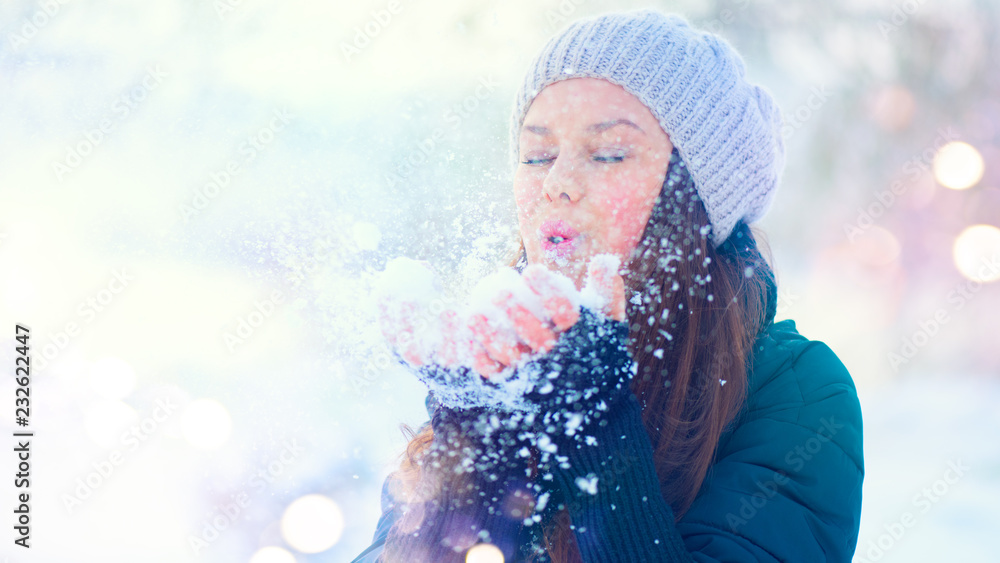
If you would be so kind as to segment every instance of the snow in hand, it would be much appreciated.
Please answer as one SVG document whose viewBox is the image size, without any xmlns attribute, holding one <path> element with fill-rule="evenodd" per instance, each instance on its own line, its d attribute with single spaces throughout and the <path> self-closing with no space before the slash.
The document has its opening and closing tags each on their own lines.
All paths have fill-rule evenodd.
<svg viewBox="0 0 1000 563">
<path fill-rule="evenodd" d="M 460 310 L 443 308 L 442 288 L 428 263 L 403 257 L 391 260 L 375 286 L 380 328 L 390 347 L 412 368 L 440 403 L 453 408 L 489 407 L 503 411 L 536 412 L 538 407 L 524 398 L 530 392 L 544 394 L 552 390 L 551 373 L 542 373 L 532 362 L 554 347 L 563 333 L 577 322 L 582 308 L 587 308 L 605 320 L 608 314 L 623 318 L 624 291 L 618 271 L 621 259 L 611 254 L 600 254 L 590 260 L 585 286 L 579 292 L 571 279 L 539 264 L 528 265 L 520 275 L 513 268 L 505 267 L 482 279 L 472 291 L 467 305 Z"/>
</svg>

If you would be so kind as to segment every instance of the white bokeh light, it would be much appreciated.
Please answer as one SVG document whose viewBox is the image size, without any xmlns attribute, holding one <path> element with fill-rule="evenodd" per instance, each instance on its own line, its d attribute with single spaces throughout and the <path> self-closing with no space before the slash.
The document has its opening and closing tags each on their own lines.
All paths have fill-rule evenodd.
<svg viewBox="0 0 1000 563">
<path fill-rule="evenodd" d="M 333 500 L 325 496 L 317 494 L 311 494 L 298 498 L 286 508 L 281 521 L 281 529 L 284 539 L 294 548 L 304 553 L 317 553 L 330 548 L 338 542 L 343 531 L 344 519 L 341 510 Z"/>
<path fill-rule="evenodd" d="M 182 415 L 181 425 L 184 438 L 195 447 L 205 450 L 213 450 L 224 444 L 231 434 L 232 422 L 228 410 L 217 401 L 210 399 L 199 399 L 192 402 Z"/>
<path fill-rule="evenodd" d="M 901 244 L 895 235 L 888 230 L 879 226 L 871 226 L 864 235 L 857 240 L 853 246 L 855 253 L 862 262 L 871 265 L 881 266 L 891 263 L 899 257 L 901 250 Z"/>
<path fill-rule="evenodd" d="M 963 142 L 955 141 L 942 146 L 935 155 L 933 162 L 933 170 L 935 179 L 942 185 L 948 188 L 956 190 L 963 190 L 971 187 L 980 181 L 984 172 L 984 161 L 979 152 L 972 146 Z"/>
<path fill-rule="evenodd" d="M 981 224 L 971 226 L 965 229 L 956 239 L 953 246 L 953 259 L 956 267 L 967 279 L 982 282 L 990 282 L 1000 279 L 1000 269 L 996 266 L 1000 260 L 1000 229 L 992 225 Z"/>
<path fill-rule="evenodd" d="M 487 543 L 481 543 L 472 547 L 468 552 L 466 556 L 466 563 L 504 563 L 504 557 L 502 552 L 495 545 Z"/>
<path fill-rule="evenodd" d="M 268 546 L 262 548 L 255 552 L 248 563 L 295 563 L 296 560 L 293 554 L 282 548 L 274 546 Z"/>
<path fill-rule="evenodd" d="M 130 364 L 118 357 L 106 357 L 91 365 L 88 371 L 90 385 L 98 394 L 107 399 L 122 399 L 128 396 L 134 389 L 136 381 L 136 375 Z"/>
<path fill-rule="evenodd" d="M 97 444 L 105 448 L 110 448 L 120 445 L 120 439 L 122 432 L 126 430 L 128 426 L 138 421 L 138 412 L 130 406 L 118 400 L 101 400 L 90 404 L 85 408 L 84 425 L 87 435 Z"/>
</svg>

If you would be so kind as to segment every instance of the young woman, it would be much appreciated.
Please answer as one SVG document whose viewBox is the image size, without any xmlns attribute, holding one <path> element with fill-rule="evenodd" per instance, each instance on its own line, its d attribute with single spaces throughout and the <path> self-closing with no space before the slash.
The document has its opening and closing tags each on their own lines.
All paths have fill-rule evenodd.
<svg viewBox="0 0 1000 563">
<path fill-rule="evenodd" d="M 767 91 L 746 81 L 743 61 L 722 38 L 695 30 L 682 17 L 643 10 L 603 15 L 573 23 L 548 42 L 532 63 L 517 97 L 512 122 L 513 183 L 521 243 L 514 267 L 534 293 L 533 305 L 509 292 L 495 296 L 503 321 L 472 315 L 465 329 L 446 334 L 441 353 L 425 358 L 390 336 L 402 355 L 426 377 L 440 377 L 457 347 L 465 346 L 476 359 L 464 375 L 491 377 L 528 359 L 552 384 L 524 395 L 535 408 L 532 415 L 487 408 L 457 408 L 428 397 L 429 421 L 412 437 L 399 470 L 385 480 L 380 521 L 372 545 L 355 562 L 492 561 L 795 561 L 851 561 L 858 540 L 863 472 L 861 407 L 850 374 L 827 345 L 800 336 L 791 320 L 774 323 L 777 285 L 748 225 L 763 216 L 772 201 L 785 162 L 778 109 Z M 599 308 L 577 307 L 576 291 L 596 289 Z M 620 270 L 608 267 L 607 255 L 619 258 Z"/>
</svg>

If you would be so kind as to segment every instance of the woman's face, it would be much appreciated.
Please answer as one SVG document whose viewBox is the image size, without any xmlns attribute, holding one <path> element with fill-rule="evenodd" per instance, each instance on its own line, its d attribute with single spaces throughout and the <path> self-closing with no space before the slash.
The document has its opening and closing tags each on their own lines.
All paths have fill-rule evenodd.
<svg viewBox="0 0 1000 563">
<path fill-rule="evenodd" d="M 589 257 L 608 252 L 618 255 L 624 266 L 641 236 L 663 183 L 673 146 L 657 120 L 642 102 L 619 86 L 598 78 L 572 78 L 548 85 L 534 99 L 525 117 L 520 133 L 519 163 L 514 176 L 514 189 L 520 232 L 526 251 L 528 263 L 540 263 L 573 279 L 578 289 L 582 289 Z"/>
</svg>

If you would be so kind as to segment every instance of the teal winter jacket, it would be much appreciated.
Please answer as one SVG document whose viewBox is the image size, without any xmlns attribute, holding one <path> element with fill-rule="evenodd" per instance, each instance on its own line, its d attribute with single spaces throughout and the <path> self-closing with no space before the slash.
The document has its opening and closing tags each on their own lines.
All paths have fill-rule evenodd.
<svg viewBox="0 0 1000 563">
<path fill-rule="evenodd" d="M 694 561 L 851 562 L 859 534 L 864 469 L 861 408 L 853 381 L 844 365 L 824 342 L 809 340 L 798 333 L 792 319 L 772 324 L 756 341 L 746 403 L 733 428 L 721 436 L 716 459 L 690 508 L 676 526 Z"/>
</svg>

